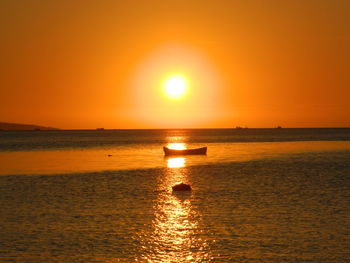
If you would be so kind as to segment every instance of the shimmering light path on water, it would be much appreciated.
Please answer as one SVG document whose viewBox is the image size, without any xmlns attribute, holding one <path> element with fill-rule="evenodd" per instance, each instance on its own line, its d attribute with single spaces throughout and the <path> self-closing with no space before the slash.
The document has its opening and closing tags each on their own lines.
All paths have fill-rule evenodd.
<svg viewBox="0 0 350 263">
<path fill-rule="evenodd" d="M 210 143 L 204 144 L 209 147 L 207 156 L 192 156 L 177 158 L 164 158 L 162 150 L 162 144 L 148 144 L 142 145 L 120 146 L 106 149 L 102 148 L 93 148 L 69 150 L 36 151 L 18 152 L 0 152 L 0 175 L 19 174 L 54 174 L 65 173 L 88 172 L 110 170 L 141 169 L 149 168 L 170 167 L 178 167 L 186 165 L 197 165 L 237 161 L 246 161 L 263 158 L 276 157 L 283 155 L 307 152 L 314 152 L 350 150 L 350 141 L 307 141 L 305 142 L 282 142 L 236 143 Z M 189 144 L 179 143 L 178 148 L 186 147 L 191 148 L 202 146 L 202 144 Z M 171 143 L 170 146 L 177 147 L 176 143 Z"/>
</svg>

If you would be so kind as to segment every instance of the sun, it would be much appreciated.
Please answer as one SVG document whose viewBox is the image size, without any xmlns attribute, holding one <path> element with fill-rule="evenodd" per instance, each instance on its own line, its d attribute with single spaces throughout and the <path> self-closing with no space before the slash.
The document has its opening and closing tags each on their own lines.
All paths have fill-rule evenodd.
<svg viewBox="0 0 350 263">
<path fill-rule="evenodd" d="M 187 82 L 185 77 L 181 75 L 172 75 L 166 79 L 164 87 L 165 88 L 165 92 L 168 97 L 172 99 L 177 99 L 183 97 L 186 91 L 187 87 Z"/>
</svg>

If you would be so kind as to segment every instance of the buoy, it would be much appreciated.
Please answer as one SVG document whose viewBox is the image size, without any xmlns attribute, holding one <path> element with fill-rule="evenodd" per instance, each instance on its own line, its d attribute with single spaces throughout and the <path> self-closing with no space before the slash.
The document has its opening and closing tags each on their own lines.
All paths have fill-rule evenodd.
<svg viewBox="0 0 350 263">
<path fill-rule="evenodd" d="M 190 191 L 192 190 L 190 185 L 182 183 L 175 185 L 172 187 L 173 192 L 174 191 Z"/>
</svg>

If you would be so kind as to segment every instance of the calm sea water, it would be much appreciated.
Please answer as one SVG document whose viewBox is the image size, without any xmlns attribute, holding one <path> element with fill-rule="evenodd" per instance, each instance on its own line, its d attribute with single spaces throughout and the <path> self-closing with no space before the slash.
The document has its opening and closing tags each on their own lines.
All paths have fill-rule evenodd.
<svg viewBox="0 0 350 263">
<path fill-rule="evenodd" d="M 128 130 L 106 131 L 62 131 L 0 132 L 0 262 L 350 262 L 350 129 L 252 129 L 228 130 Z M 165 158 L 162 152 L 162 145 L 174 147 L 187 147 L 208 146 L 208 156 L 196 156 Z M 171 186 L 178 182 L 190 183 L 193 189 L 192 193 L 172 193 Z"/>
</svg>

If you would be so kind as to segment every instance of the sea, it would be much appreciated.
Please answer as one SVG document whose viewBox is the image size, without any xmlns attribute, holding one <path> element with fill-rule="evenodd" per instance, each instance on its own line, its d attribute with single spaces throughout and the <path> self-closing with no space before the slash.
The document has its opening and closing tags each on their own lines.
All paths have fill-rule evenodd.
<svg viewBox="0 0 350 263">
<path fill-rule="evenodd" d="M 295 129 L 177 129 L 155 130 L 66 130 L 44 131 L 0 131 L 0 262 L 279 262 L 350 262 L 350 129 L 343 128 Z M 208 146 L 208 155 L 164 157 L 163 146 L 179 149 Z M 188 184 L 193 188 L 188 192 L 172 192 L 172 186 L 182 182 Z"/>
</svg>

